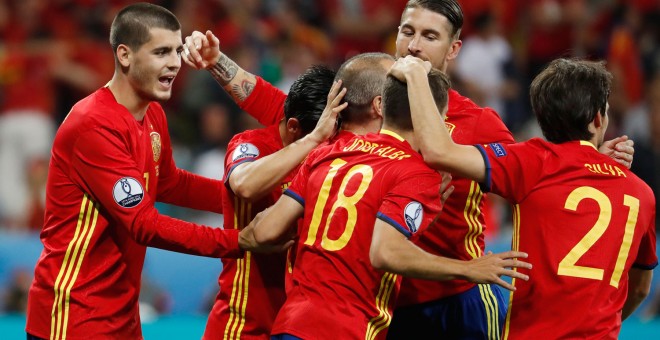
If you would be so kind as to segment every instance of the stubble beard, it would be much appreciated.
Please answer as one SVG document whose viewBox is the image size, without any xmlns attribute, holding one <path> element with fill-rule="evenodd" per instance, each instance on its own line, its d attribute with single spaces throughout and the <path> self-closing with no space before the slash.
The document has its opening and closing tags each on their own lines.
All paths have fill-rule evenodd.
<svg viewBox="0 0 660 340">
<path fill-rule="evenodd" d="M 157 101 L 161 102 L 169 100 L 171 97 L 171 88 L 167 91 L 158 91 L 157 88 L 161 86 L 156 75 L 151 75 L 149 71 L 137 64 L 136 65 L 132 72 L 131 77 L 134 81 L 135 86 L 135 90 L 139 97 L 146 101 Z"/>
</svg>

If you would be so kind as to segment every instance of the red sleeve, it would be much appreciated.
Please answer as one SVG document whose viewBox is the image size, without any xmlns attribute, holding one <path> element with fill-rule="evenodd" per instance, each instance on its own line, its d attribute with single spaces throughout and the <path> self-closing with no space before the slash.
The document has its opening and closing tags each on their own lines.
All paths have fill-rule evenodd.
<svg viewBox="0 0 660 340">
<path fill-rule="evenodd" d="M 163 133 L 161 137 L 162 139 L 162 146 L 161 155 L 163 158 L 160 164 L 160 171 L 157 196 L 155 197 L 157 201 L 204 211 L 208 211 L 222 214 L 222 181 L 217 180 L 204 177 L 194 174 L 176 167 L 172 154 L 171 141 L 168 133 Z M 158 123 L 162 125 L 161 131 L 169 131 L 165 118 L 164 112 L 162 112 L 161 119 Z"/>
<path fill-rule="evenodd" d="M 482 108 L 477 122 L 473 136 L 475 137 L 475 140 L 469 144 L 501 143 L 511 144 L 515 142 L 513 136 L 499 116 L 495 111 L 489 108 Z"/>
<path fill-rule="evenodd" d="M 221 181 L 200 176 L 178 168 L 175 168 L 174 174 L 168 178 L 160 177 L 157 197 L 158 201 L 175 205 L 204 211 L 208 211 L 222 214 L 222 195 L 223 185 Z"/>
<path fill-rule="evenodd" d="M 402 233 L 408 238 L 412 237 L 416 233 L 426 228 L 435 218 L 441 212 L 440 200 L 438 194 L 441 182 L 441 176 L 436 173 L 427 172 L 422 174 L 407 174 L 405 180 L 398 180 L 395 186 L 385 194 L 384 198 L 377 214 L 378 218 L 391 225 Z"/>
<path fill-rule="evenodd" d="M 73 148 L 71 178 L 101 206 L 101 211 L 119 226 L 125 228 L 136 242 L 143 245 L 196 255 L 215 257 L 234 257 L 242 255 L 238 245 L 238 232 L 234 230 L 225 230 L 195 224 L 160 215 L 154 206 L 154 201 L 144 189 L 144 180 L 135 161 L 129 153 L 125 137 L 115 130 L 104 127 L 98 127 L 88 130 L 80 135 Z M 127 190 L 131 195 L 126 195 Z"/>
<path fill-rule="evenodd" d="M 227 149 L 225 159 L 225 171 L 224 184 L 230 191 L 229 183 L 229 179 L 232 174 L 234 169 L 239 165 L 248 162 L 252 162 L 264 157 L 274 152 L 273 147 L 269 141 L 261 137 L 267 132 L 265 128 L 260 130 L 254 130 L 245 132 L 235 136 L 229 143 Z"/>
<path fill-rule="evenodd" d="M 542 172 L 543 161 L 539 159 L 543 153 L 539 150 L 535 148 L 531 148 L 529 144 L 525 143 L 506 144 L 498 143 L 491 143 L 483 145 L 476 145 L 484 158 L 486 169 L 486 180 L 481 184 L 483 192 L 492 192 L 506 198 L 512 202 L 519 202 L 523 200 L 532 189 Z"/>
<path fill-rule="evenodd" d="M 287 96 L 286 94 L 263 79 L 257 76 L 257 81 L 254 90 L 247 99 L 240 104 L 240 108 L 242 109 L 260 122 L 263 126 L 270 126 L 279 122 L 284 116 L 284 103 Z"/>
<path fill-rule="evenodd" d="M 314 149 L 307 157 L 299 169 L 292 181 L 290 185 L 284 193 L 286 195 L 294 199 L 300 203 L 304 208 L 305 204 L 304 195 L 307 183 L 308 183 L 313 161 L 315 159 L 314 154 Z"/>
<path fill-rule="evenodd" d="M 644 235 L 641 240 L 640 245 L 637 256 L 633 264 L 633 267 L 641 269 L 650 270 L 654 269 L 658 264 L 658 260 L 656 252 L 656 242 L 655 219 L 656 214 L 655 210 L 652 216 L 651 223 L 648 227 L 647 231 Z M 655 204 L 652 205 L 655 207 Z"/>
</svg>

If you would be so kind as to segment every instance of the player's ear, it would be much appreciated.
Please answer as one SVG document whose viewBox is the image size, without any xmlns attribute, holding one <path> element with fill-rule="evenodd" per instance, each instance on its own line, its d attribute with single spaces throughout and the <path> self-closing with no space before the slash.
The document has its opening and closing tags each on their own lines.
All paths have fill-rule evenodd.
<svg viewBox="0 0 660 340">
<path fill-rule="evenodd" d="M 383 114 L 382 113 L 382 96 L 377 96 L 375 97 L 374 97 L 371 104 L 372 108 L 372 109 L 377 115 L 377 116 L 382 118 Z"/>
<path fill-rule="evenodd" d="M 116 53 L 117 61 L 118 59 L 120 65 L 125 68 L 125 67 L 129 67 L 131 63 L 132 51 L 127 45 L 121 44 L 117 47 Z"/>
<path fill-rule="evenodd" d="M 594 119 L 594 125 L 596 128 L 600 128 L 603 125 L 604 121 L 604 116 L 600 113 L 602 112 L 598 111 L 595 116 Z"/>
<path fill-rule="evenodd" d="M 462 40 L 458 39 L 456 39 L 451 41 L 450 50 L 447 56 L 447 60 L 453 60 L 457 57 L 462 46 Z"/>
<path fill-rule="evenodd" d="M 296 118 L 288 118 L 286 122 L 286 127 L 290 134 L 296 136 L 301 133 L 301 126 L 299 120 Z"/>
</svg>

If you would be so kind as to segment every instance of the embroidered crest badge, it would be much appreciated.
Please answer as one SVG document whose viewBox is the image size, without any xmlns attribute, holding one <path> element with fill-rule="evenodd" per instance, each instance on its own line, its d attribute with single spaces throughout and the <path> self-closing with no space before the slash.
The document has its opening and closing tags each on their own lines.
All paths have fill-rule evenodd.
<svg viewBox="0 0 660 340">
<path fill-rule="evenodd" d="M 155 132 L 151 132 L 150 136 L 154 162 L 158 162 L 160 158 L 161 154 L 161 138 L 159 133 Z"/>
</svg>

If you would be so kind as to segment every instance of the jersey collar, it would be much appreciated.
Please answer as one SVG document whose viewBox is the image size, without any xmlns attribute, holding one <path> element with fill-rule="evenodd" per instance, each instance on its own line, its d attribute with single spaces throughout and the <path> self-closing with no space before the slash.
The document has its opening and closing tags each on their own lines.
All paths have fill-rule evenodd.
<svg viewBox="0 0 660 340">
<path fill-rule="evenodd" d="M 580 145 L 585 146 L 589 146 L 593 148 L 594 150 L 598 151 L 594 144 L 593 144 L 589 141 L 584 140 L 580 140 Z"/>
<path fill-rule="evenodd" d="M 381 129 L 378 133 L 388 135 L 402 142 L 404 141 L 404 138 L 402 137 L 398 134 L 392 131 L 384 129 Z"/>
</svg>

